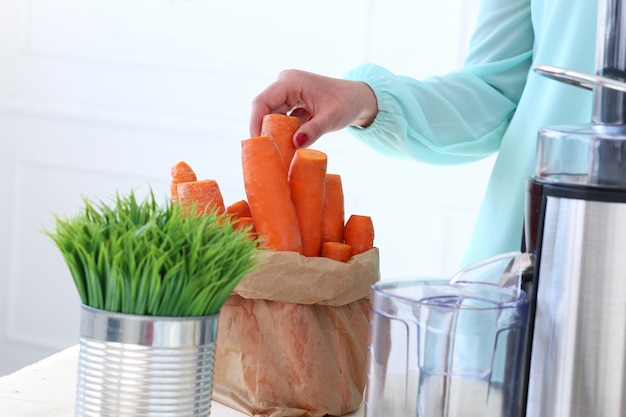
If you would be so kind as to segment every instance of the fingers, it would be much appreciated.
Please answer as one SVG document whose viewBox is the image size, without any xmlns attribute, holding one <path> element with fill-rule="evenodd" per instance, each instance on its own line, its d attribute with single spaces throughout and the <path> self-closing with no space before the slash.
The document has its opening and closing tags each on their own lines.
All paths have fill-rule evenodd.
<svg viewBox="0 0 626 417">
<path fill-rule="evenodd" d="M 303 123 L 300 127 L 294 134 L 293 141 L 294 139 L 294 145 L 298 148 L 306 147 L 310 146 L 320 138 L 320 137 L 334 129 L 328 128 L 334 124 L 330 119 L 329 114 L 325 113 L 318 113 L 307 121 Z"/>
<path fill-rule="evenodd" d="M 294 77 L 289 74 L 292 72 L 301 72 L 293 70 L 284 70 L 279 75 L 276 81 L 271 84 L 253 99 L 249 127 L 251 136 L 259 136 L 261 129 L 262 118 L 267 114 L 274 113 L 287 114 L 294 109 L 304 104 L 300 91 L 302 91 L 301 83 L 298 77 Z"/>
<path fill-rule="evenodd" d="M 309 146 L 325 133 L 338 130 L 355 123 L 362 126 L 367 126 L 373 119 L 377 112 L 377 105 L 376 98 L 372 90 L 364 83 L 333 78 L 297 70 L 287 70 L 280 73 L 277 80 L 260 93 L 253 101 L 249 127 L 251 136 L 256 136 L 260 134 L 263 117 L 267 114 L 274 113 L 289 114 L 299 118 L 301 125 L 294 135 L 293 140 L 297 147 Z"/>
<path fill-rule="evenodd" d="M 312 114 L 307 110 L 303 108 L 294 108 L 290 113 L 291 116 L 296 117 L 299 119 L 301 125 L 306 123 L 307 122 L 312 118 Z"/>
<path fill-rule="evenodd" d="M 253 100 L 251 114 L 249 124 L 249 128 L 251 137 L 255 137 L 260 135 L 263 116 L 272 113 L 278 113 L 287 114 L 289 109 L 285 101 L 285 98 L 280 97 L 285 94 L 280 87 L 274 88 L 274 83 L 267 88 Z"/>
</svg>

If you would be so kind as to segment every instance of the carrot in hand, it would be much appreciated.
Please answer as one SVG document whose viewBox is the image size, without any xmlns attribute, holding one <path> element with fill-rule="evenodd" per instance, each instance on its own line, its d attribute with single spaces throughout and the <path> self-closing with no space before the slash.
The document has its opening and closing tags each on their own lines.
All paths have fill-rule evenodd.
<svg viewBox="0 0 626 417">
<path fill-rule="evenodd" d="M 180 161 L 173 166 L 170 170 L 171 177 L 170 190 L 172 201 L 176 202 L 178 200 L 177 193 L 177 183 L 197 181 L 197 177 L 195 173 L 191 167 L 184 161 Z"/>
<path fill-rule="evenodd" d="M 344 243 L 327 241 L 322 243 L 321 256 L 338 261 L 343 262 L 347 262 L 351 257 L 351 249 L 350 245 Z"/>
<path fill-rule="evenodd" d="M 302 242 L 302 252 L 303 256 L 315 257 L 320 255 L 321 245 L 322 217 L 327 161 L 327 155 L 321 151 L 305 148 L 300 148 L 296 152 L 292 160 L 288 176 L 291 196 L 294 205 L 298 220 Z"/>
<path fill-rule="evenodd" d="M 374 229 L 372 220 L 370 216 L 358 215 L 352 214 L 346 223 L 344 230 L 344 239 L 345 243 L 351 246 L 351 256 L 365 252 L 373 247 L 374 239 Z"/>
<path fill-rule="evenodd" d="M 196 203 L 196 214 L 201 215 L 207 213 L 213 210 L 218 214 L 224 214 L 225 208 L 222 195 L 216 180 L 212 179 L 206 179 L 205 180 L 177 183 L 177 189 L 178 201 L 185 207 Z"/>
<path fill-rule="evenodd" d="M 295 208 L 290 195 L 290 187 L 279 150 L 274 141 L 268 136 L 261 136 L 242 140 L 242 157 L 243 179 L 247 199 L 254 221 L 256 232 L 262 240 L 265 247 L 278 251 L 294 251 L 302 254 L 302 242 Z"/>
<path fill-rule="evenodd" d="M 330 173 L 326 175 L 322 217 L 322 230 L 321 235 L 322 243 L 327 242 L 344 242 L 344 227 L 345 223 L 344 206 L 344 197 L 342 183 L 340 175 Z"/>
<path fill-rule="evenodd" d="M 234 218 L 251 217 L 250 207 L 246 200 L 240 200 L 233 203 L 226 207 L 226 213 L 230 215 Z"/>
<path fill-rule="evenodd" d="M 283 161 L 285 172 L 288 173 L 291 162 L 296 150 L 293 140 L 293 136 L 295 132 L 300 126 L 299 118 L 282 114 L 267 114 L 262 118 L 261 133 L 262 136 L 270 136 L 276 143 L 280 152 Z"/>
</svg>

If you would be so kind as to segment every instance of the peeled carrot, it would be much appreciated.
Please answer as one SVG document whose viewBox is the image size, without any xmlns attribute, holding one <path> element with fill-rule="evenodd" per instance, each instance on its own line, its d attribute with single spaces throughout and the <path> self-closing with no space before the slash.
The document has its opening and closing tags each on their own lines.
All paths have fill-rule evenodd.
<svg viewBox="0 0 626 417">
<path fill-rule="evenodd" d="M 288 173 L 291 162 L 296 150 L 293 140 L 293 136 L 295 132 L 300 126 L 300 120 L 296 117 L 280 114 L 267 114 L 262 118 L 261 133 L 262 136 L 270 136 L 276 143 L 281 155 L 286 173 Z"/>
<path fill-rule="evenodd" d="M 326 175 L 325 184 L 325 189 L 322 216 L 322 236 L 321 234 L 322 243 L 327 242 L 344 242 L 344 227 L 345 223 L 344 204 L 344 197 L 342 183 L 340 175 L 330 173 Z"/>
<path fill-rule="evenodd" d="M 177 183 L 197 181 L 197 177 L 195 173 L 191 167 L 184 161 L 180 161 L 173 166 L 170 170 L 171 177 L 170 190 L 171 197 L 173 201 L 177 201 Z"/>
<path fill-rule="evenodd" d="M 352 214 L 346 223 L 344 230 L 344 239 L 345 243 L 351 246 L 351 256 L 361 253 L 373 248 L 374 240 L 374 229 L 372 220 L 370 216 Z"/>
<path fill-rule="evenodd" d="M 177 183 L 177 190 L 178 200 L 184 207 L 192 204 L 196 204 L 196 214 L 201 215 L 209 212 L 213 210 L 218 214 L 224 214 L 225 208 L 222 195 L 217 181 L 213 179 L 205 179 L 205 180 Z"/>
<path fill-rule="evenodd" d="M 257 237 L 256 231 L 254 225 L 254 221 L 252 217 L 248 216 L 242 216 L 236 218 L 233 222 L 233 228 L 236 230 L 247 230 L 248 236 L 252 239 L 256 239 Z"/>
<path fill-rule="evenodd" d="M 327 241 L 322 243 L 321 256 L 338 261 L 343 262 L 347 262 L 351 257 L 351 246 L 344 243 Z"/>
<path fill-rule="evenodd" d="M 289 181 L 291 196 L 296 212 L 299 224 L 302 241 L 302 252 L 303 256 L 315 257 L 320 255 L 321 245 L 322 215 L 327 164 L 327 155 L 320 151 L 307 148 L 300 148 L 296 152 L 292 160 L 289 172 Z"/>
<path fill-rule="evenodd" d="M 240 200 L 233 203 L 226 207 L 226 213 L 230 215 L 235 218 L 247 217 L 251 217 L 250 207 L 246 200 Z"/>
<path fill-rule="evenodd" d="M 257 233 L 262 240 L 265 247 L 279 251 L 294 251 L 302 254 L 302 241 L 296 211 L 290 193 L 290 187 L 279 150 L 274 141 L 268 136 L 261 136 L 242 140 L 242 157 L 243 179 L 245 190 Z"/>
</svg>

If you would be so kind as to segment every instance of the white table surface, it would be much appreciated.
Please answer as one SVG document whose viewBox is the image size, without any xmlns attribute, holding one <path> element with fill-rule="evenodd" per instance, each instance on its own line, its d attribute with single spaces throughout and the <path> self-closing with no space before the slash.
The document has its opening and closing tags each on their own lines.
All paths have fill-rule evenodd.
<svg viewBox="0 0 626 417">
<path fill-rule="evenodd" d="M 76 345 L 9 375 L 0 378 L 0 416 L 5 417 L 74 417 L 76 378 L 79 346 Z M 246 415 L 234 410 L 214 401 L 211 407 L 211 417 L 245 417 Z M 362 408 L 346 416 L 355 417 L 363 417 Z"/>
</svg>

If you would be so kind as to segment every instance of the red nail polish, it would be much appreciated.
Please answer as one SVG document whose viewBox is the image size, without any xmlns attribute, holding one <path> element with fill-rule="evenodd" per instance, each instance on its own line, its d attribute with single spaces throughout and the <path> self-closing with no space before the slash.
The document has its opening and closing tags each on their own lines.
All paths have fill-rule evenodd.
<svg viewBox="0 0 626 417">
<path fill-rule="evenodd" d="M 307 134 L 305 133 L 299 133 L 296 137 L 296 142 L 298 146 L 298 147 L 302 147 L 306 145 L 307 144 L 309 139 Z"/>
</svg>

